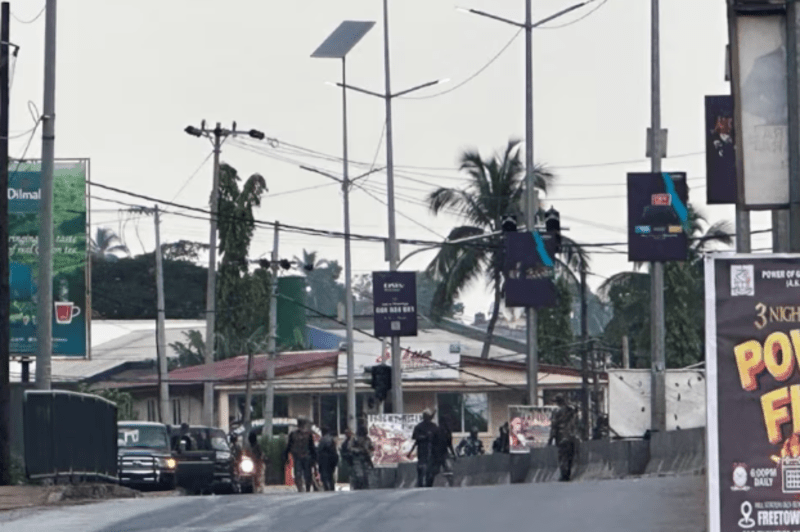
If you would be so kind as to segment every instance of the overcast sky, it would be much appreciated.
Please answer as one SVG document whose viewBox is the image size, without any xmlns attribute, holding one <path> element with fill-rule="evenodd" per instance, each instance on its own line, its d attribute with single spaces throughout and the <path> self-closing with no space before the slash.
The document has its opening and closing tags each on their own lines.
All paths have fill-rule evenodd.
<svg viewBox="0 0 800 532">
<path fill-rule="evenodd" d="M 237 122 L 239 129 L 257 128 L 278 141 L 277 147 L 238 139 L 225 143 L 222 158 L 246 177 L 257 171 L 266 178 L 269 190 L 257 215 L 262 220 L 341 231 L 343 224 L 341 192 L 329 179 L 298 169 L 300 163 L 341 174 L 341 91 L 324 83 L 340 80 L 341 62 L 308 57 L 342 20 L 375 20 L 377 24 L 348 56 L 348 83 L 379 92 L 384 90 L 381 0 L 160 0 L 72 0 L 59 2 L 56 117 L 56 157 L 90 157 L 93 181 L 194 207 L 207 206 L 211 183 L 210 143 L 183 133 L 187 125 Z M 645 155 L 645 133 L 650 121 L 650 2 L 639 0 L 596 1 L 534 32 L 535 160 L 552 168 L 559 178 L 545 203 L 557 207 L 572 239 L 587 243 L 626 241 L 625 173 L 650 170 Z M 523 0 L 395 0 L 390 2 L 392 91 L 447 77 L 449 82 L 412 94 L 426 99 L 396 99 L 393 106 L 398 237 L 440 241 L 460 220 L 449 215 L 431 216 L 422 199 L 437 186 L 458 186 L 463 180 L 456 167 L 460 150 L 477 147 L 486 156 L 524 134 L 524 33 L 474 80 L 446 94 L 489 62 L 518 32 L 513 26 L 455 10 L 456 5 L 488 11 L 514 20 L 524 20 Z M 661 5 L 663 127 L 670 129 L 665 171 L 687 171 L 691 199 L 711 220 L 733 220 L 733 207 L 705 207 L 704 95 L 730 93 L 724 78 L 726 20 L 723 0 L 672 0 Z M 44 15 L 27 24 L 12 20 L 11 39 L 21 47 L 13 81 L 11 108 L 12 157 L 41 157 L 41 130 L 26 149 L 33 123 L 28 101 L 42 108 Z M 352 92 L 348 98 L 351 176 L 385 163 L 383 100 Z M 378 172 L 364 182 L 371 195 L 356 187 L 350 196 L 353 233 L 387 236 L 386 177 Z M 92 199 L 92 225 L 120 229 L 133 254 L 154 248 L 152 220 L 131 221 L 123 228 L 116 205 Z M 306 249 L 343 262 L 343 240 L 282 232 L 279 255 L 290 258 Z M 207 222 L 166 215 L 161 240 L 208 240 Z M 354 274 L 387 269 L 381 244 L 353 242 Z M 607 276 L 630 267 L 622 245 L 617 254 L 593 254 L 591 284 L 595 287 Z M 488 310 L 490 298 L 481 282 L 464 295 L 468 315 Z M 45 0 L 15 0 L 10 8 L 16 17 L 28 22 L 40 13 Z M 534 19 L 541 19 L 572 4 L 575 0 L 535 0 Z M 252 257 L 267 256 L 272 248 L 272 230 L 258 229 L 251 250 Z M 426 266 L 436 252 L 428 251 L 409 259 L 402 267 L 418 271 Z M 94 188 L 93 195 L 139 203 L 143 201 Z M 753 216 L 752 230 L 770 227 L 767 214 Z M 770 235 L 754 235 L 753 249 L 769 247 Z M 416 248 L 404 244 L 401 257 Z"/>
</svg>

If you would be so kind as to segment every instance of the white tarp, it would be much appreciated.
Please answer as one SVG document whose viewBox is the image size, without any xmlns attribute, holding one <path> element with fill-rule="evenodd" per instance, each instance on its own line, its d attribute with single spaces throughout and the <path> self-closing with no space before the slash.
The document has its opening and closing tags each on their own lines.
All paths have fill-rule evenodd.
<svg viewBox="0 0 800 532">
<path fill-rule="evenodd" d="M 414 427 L 422 421 L 422 414 L 381 414 L 381 415 L 368 415 L 368 433 L 373 443 L 375 449 L 372 458 L 373 464 L 377 467 L 391 467 L 401 463 L 416 461 L 416 451 L 412 454 L 412 458 L 408 458 L 408 453 L 413 445 L 412 435 Z"/>
<path fill-rule="evenodd" d="M 650 428 L 651 418 L 651 374 L 649 369 L 618 369 L 608 371 L 609 407 L 609 424 L 612 436 L 627 437 L 641 437 Z M 706 396 L 705 371 L 701 370 L 667 370 L 666 379 L 666 390 L 667 430 L 696 428 L 705 426 L 706 414 L 705 404 Z"/>
</svg>

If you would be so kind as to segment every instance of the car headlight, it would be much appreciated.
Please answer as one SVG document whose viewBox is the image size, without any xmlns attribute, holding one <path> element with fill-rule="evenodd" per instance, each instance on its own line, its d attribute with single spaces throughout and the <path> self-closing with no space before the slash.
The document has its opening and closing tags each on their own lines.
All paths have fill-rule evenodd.
<svg viewBox="0 0 800 532">
<path fill-rule="evenodd" d="M 216 454 L 216 459 L 219 460 L 227 460 L 231 458 L 231 453 L 226 451 L 217 451 Z"/>
<path fill-rule="evenodd" d="M 249 473 L 253 472 L 254 468 L 254 462 L 248 457 L 243 457 L 240 463 L 240 468 L 243 473 Z"/>
<path fill-rule="evenodd" d="M 158 461 L 160 467 L 166 468 L 169 469 L 173 469 L 176 467 L 176 463 L 175 459 L 171 458 L 160 458 Z"/>
</svg>

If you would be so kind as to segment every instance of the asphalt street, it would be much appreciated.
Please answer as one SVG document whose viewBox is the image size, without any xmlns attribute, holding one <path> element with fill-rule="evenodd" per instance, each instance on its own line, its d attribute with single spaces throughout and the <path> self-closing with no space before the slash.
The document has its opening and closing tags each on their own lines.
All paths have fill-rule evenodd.
<svg viewBox="0 0 800 532">
<path fill-rule="evenodd" d="M 440 488 L 299 494 L 295 493 L 115 500 L 93 504 L 0 515 L 0 530 L 19 532 L 138 532 L 149 531 L 192 532 L 253 532 L 257 530 L 278 530 L 285 532 L 316 530 L 356 532 L 406 532 L 418 530 L 459 531 L 530 530 L 534 531 L 653 532 L 671 531 L 700 532 L 706 529 L 705 490 L 704 477 L 678 477 L 672 478 L 615 480 L 591 482 L 526 484 L 465 488 Z"/>
</svg>

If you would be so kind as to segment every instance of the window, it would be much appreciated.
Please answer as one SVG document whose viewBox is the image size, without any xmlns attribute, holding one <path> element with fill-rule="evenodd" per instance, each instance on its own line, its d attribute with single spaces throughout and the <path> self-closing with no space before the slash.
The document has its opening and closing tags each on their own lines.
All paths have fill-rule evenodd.
<svg viewBox="0 0 800 532">
<path fill-rule="evenodd" d="M 181 403 L 180 399 L 172 399 L 173 420 L 173 424 L 177 425 L 181 424 L 183 421 L 181 414 Z"/>
<path fill-rule="evenodd" d="M 153 421 L 159 421 L 158 414 L 157 403 L 155 399 L 149 399 L 147 402 L 147 420 L 152 422 Z"/>
<path fill-rule="evenodd" d="M 342 435 L 347 427 L 347 400 L 345 394 L 326 394 L 312 397 L 312 420 L 315 425 L 320 428 L 325 427 L 329 428 L 335 435 Z M 359 416 L 363 412 L 363 408 L 368 394 L 356 394 L 356 415 Z"/>
<path fill-rule="evenodd" d="M 488 432 L 488 396 L 484 393 L 469 394 L 451 393 L 438 393 L 437 398 L 439 423 L 446 423 L 452 432 L 469 432 L 472 427 L 477 427 L 479 432 Z"/>
</svg>

